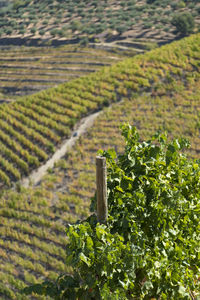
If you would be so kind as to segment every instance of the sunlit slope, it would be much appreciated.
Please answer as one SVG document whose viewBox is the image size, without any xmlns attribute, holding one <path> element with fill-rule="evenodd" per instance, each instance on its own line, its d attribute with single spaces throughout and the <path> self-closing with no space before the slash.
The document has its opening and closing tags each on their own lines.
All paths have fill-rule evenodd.
<svg viewBox="0 0 200 300">
<path fill-rule="evenodd" d="M 7 7 L 0 9 L 0 14 L 1 18 L 0 23 L 1 27 L 0 32 L 0 37 L 5 40 L 10 38 L 35 39 L 76 39 L 84 38 L 89 39 L 112 40 L 112 38 L 120 40 L 122 37 L 125 41 L 127 37 L 139 39 L 143 38 L 147 40 L 152 39 L 155 41 L 168 41 L 174 39 L 178 33 L 174 32 L 175 28 L 171 23 L 174 14 L 180 14 L 184 12 L 191 13 L 198 29 L 199 21 L 199 1 L 193 1 L 167 0 L 163 1 L 131 0 L 93 0 L 87 1 L 73 0 L 34 0 L 22 0 L 14 2 Z"/>
<path fill-rule="evenodd" d="M 119 129 L 120 123 L 129 122 L 137 127 L 142 138 L 147 138 L 158 129 L 164 129 L 168 131 L 170 136 L 183 136 L 190 139 L 192 145 L 189 155 L 198 158 L 200 141 L 199 132 L 200 91 L 199 60 L 199 36 L 194 36 L 180 42 L 163 48 L 147 55 L 128 60 L 100 73 L 101 79 L 95 81 L 93 76 L 84 79 L 84 86 L 89 89 L 88 96 L 92 94 L 91 91 L 98 93 L 104 88 L 105 93 L 110 86 L 114 85 L 113 93 L 122 101 L 118 103 L 113 103 L 112 107 L 105 109 L 95 122 L 93 126 L 78 142 L 71 152 L 46 175 L 39 187 L 35 188 L 24 189 L 18 186 L 18 191 L 10 190 L 1 191 L 0 202 L 0 299 L 27 299 L 19 294 L 19 290 L 26 285 L 46 279 L 54 279 L 59 274 L 70 271 L 65 265 L 65 246 L 66 242 L 65 227 L 68 222 L 73 222 L 88 215 L 89 211 L 89 198 L 94 195 L 95 185 L 95 161 L 96 151 L 101 148 L 105 149 L 113 147 L 120 153 L 123 148 L 123 144 Z M 137 82 L 146 79 L 146 86 L 140 86 Z M 77 81 L 82 83 L 82 78 Z M 130 85 L 135 84 L 133 89 Z M 82 86 L 81 92 L 85 91 Z M 129 87 L 125 87 L 125 82 Z"/>
<path fill-rule="evenodd" d="M 96 71 L 103 66 L 107 66 L 115 62 L 124 57 L 123 54 L 112 53 L 106 50 L 83 47 L 79 45 L 65 45 L 67 46 L 53 47 L 2 47 L 0 50 L 0 103 L 3 101 L 10 101 L 20 96 L 29 95 L 48 88 L 57 86 L 57 85 L 68 81 L 78 77 L 87 75 L 92 72 Z"/>
<path fill-rule="evenodd" d="M 159 97 L 164 95 L 169 96 L 196 81 L 199 77 L 200 34 L 188 38 L 160 48 L 143 55 L 139 55 L 119 63 L 110 67 L 105 67 L 100 71 L 85 77 L 77 79 L 49 90 L 41 92 L 35 95 L 23 98 L 13 103 L 0 105 L 0 183 L 10 185 L 12 181 L 17 181 L 23 176 L 29 174 L 31 170 L 36 168 L 49 158 L 63 139 L 69 136 L 72 127 L 80 118 L 98 109 L 111 103 L 116 102 L 123 98 L 131 98 L 135 93 L 140 95 L 144 92 L 149 92 L 155 97 Z"/>
</svg>

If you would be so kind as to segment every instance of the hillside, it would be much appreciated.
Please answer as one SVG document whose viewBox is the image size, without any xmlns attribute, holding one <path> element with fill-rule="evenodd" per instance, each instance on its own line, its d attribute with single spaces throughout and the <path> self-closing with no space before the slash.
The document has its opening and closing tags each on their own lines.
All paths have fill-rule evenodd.
<svg viewBox="0 0 200 300">
<path fill-rule="evenodd" d="M 52 280 L 65 271 L 70 272 L 65 265 L 65 246 L 66 242 L 65 231 L 66 224 L 89 215 L 89 198 L 94 195 L 95 183 L 95 157 L 97 149 L 113 147 L 120 153 L 123 146 L 119 130 L 119 124 L 128 121 L 137 127 L 142 138 L 148 137 L 158 129 L 167 130 L 170 136 L 183 136 L 191 140 L 191 148 L 188 153 L 192 157 L 199 158 L 200 90 L 199 62 L 200 54 L 200 34 L 198 34 L 152 51 L 148 53 L 130 58 L 92 74 L 61 85 L 56 88 L 31 96 L 23 98 L 13 103 L 1 105 L 1 158 L 1 174 L 5 174 L 3 178 L 8 178 L 10 183 L 15 180 L 14 174 L 23 176 L 45 161 L 67 135 L 75 122 L 85 115 L 104 107 L 103 113 L 98 117 L 90 130 L 81 138 L 70 152 L 50 170 L 40 184 L 26 189 L 17 183 L 16 189 L 5 189 L 1 191 L 0 208 L 1 223 L 0 230 L 0 295 L 1 299 L 26 299 L 19 294 L 19 290 L 27 284 L 38 282 L 47 278 Z M 10 152 L 9 162 L 13 169 L 6 169 L 3 163 Z M 15 169 L 18 173 L 10 174 Z M 41 140 L 42 135 L 46 140 Z M 24 133 L 26 138 L 22 139 Z M 41 118 L 42 113 L 45 117 Z"/>
<path fill-rule="evenodd" d="M 7 102 L 15 100 L 18 97 L 31 94 L 56 86 L 61 83 L 66 82 L 73 79 L 96 71 L 103 66 L 107 66 L 126 57 L 130 52 L 133 56 L 134 50 L 121 53 L 107 49 L 97 49 L 97 48 L 69 45 L 65 46 L 55 47 L 21 47 L 17 46 L 7 47 L 2 47 L 0 51 L 0 102 Z"/>
<path fill-rule="evenodd" d="M 122 62 L 111 67 L 105 67 L 100 71 L 90 75 L 58 86 L 58 87 L 47 90 L 34 95 L 22 98 L 10 104 L 2 104 L 0 107 L 0 137 L 1 141 L 0 156 L 0 178 L 1 184 L 10 185 L 12 181 L 16 181 L 27 175 L 50 157 L 61 143 L 63 139 L 68 137 L 75 123 L 83 117 L 113 102 L 117 102 L 124 97 L 129 97 L 136 92 L 140 95 L 144 92 L 151 92 L 155 96 L 172 96 L 174 91 L 179 90 L 184 87 L 188 80 L 192 82 L 199 76 L 198 51 L 193 45 L 195 40 L 197 44 L 199 40 L 199 34 L 187 40 L 187 48 L 185 45 L 185 40 L 180 41 L 177 45 L 183 44 L 184 50 L 178 48 L 174 51 L 176 43 L 156 50 L 151 52 L 145 56 L 140 55 Z M 153 64 L 156 59 L 156 68 Z"/>
<path fill-rule="evenodd" d="M 16 0 L 9 2 L 9 6 L 3 7 L 0 11 L 1 20 L 0 23 L 0 34 L 2 43 L 7 42 L 2 39 L 10 37 L 34 39 L 39 38 L 44 40 L 53 39 L 81 39 L 85 37 L 91 40 L 99 39 L 101 41 L 122 40 L 128 42 L 134 42 L 134 39 L 149 39 L 159 43 L 173 40 L 180 34 L 175 31 L 175 27 L 171 25 L 171 21 L 174 15 L 186 12 L 191 14 L 194 18 L 196 30 L 198 30 L 200 22 L 199 14 L 200 10 L 199 1 L 176 0 L 174 1 L 167 0 L 163 1 L 159 0 L 129 0 L 131 1 L 123 0 L 82 1 L 48 0 Z"/>
<path fill-rule="evenodd" d="M 20 96 L 27 95 L 56 86 L 61 83 L 97 70 L 102 66 L 114 62 L 113 58 L 124 58 L 128 55 L 133 55 L 141 53 L 198 31 L 200 27 L 200 4 L 198 0 L 193 1 L 185 0 L 166 1 L 156 0 L 132 0 L 128 1 L 122 0 L 85 1 L 47 0 L 40 1 L 26 0 L 12 0 L 8 1 L 0 0 L 0 103 L 14 100 Z"/>
<path fill-rule="evenodd" d="M 118 101 L 124 97 L 130 98 L 136 91 L 140 95 L 145 92 L 149 93 L 153 93 L 154 97 L 164 96 L 172 96 L 176 90 L 180 90 L 189 82 L 194 82 L 199 75 L 198 50 L 193 44 L 198 44 L 199 40 L 199 34 L 186 40 L 188 41 L 183 40 L 177 43 L 155 50 L 144 56 L 140 55 L 123 61 L 110 67 L 105 67 L 100 71 L 85 77 L 80 78 L 34 95 L 22 98 L 12 103 L 0 105 L 0 139 L 1 143 L 0 154 L 0 182 L 9 186 L 14 181 L 16 181 L 27 175 L 50 157 L 65 138 L 69 137 L 71 131 L 76 123 L 83 117 L 105 106 Z M 198 119 L 194 122 L 198 123 Z M 183 44 L 179 49 L 178 47 Z"/>
</svg>

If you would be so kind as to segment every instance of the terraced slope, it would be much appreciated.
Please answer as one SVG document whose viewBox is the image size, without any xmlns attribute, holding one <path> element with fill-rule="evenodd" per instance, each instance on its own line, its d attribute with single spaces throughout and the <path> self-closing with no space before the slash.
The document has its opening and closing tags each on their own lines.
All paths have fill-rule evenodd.
<svg viewBox="0 0 200 300">
<path fill-rule="evenodd" d="M 186 84 L 194 82 L 199 78 L 199 48 L 200 36 L 199 34 L 153 51 L 145 55 L 140 55 L 124 61 L 110 67 L 105 67 L 100 71 L 94 74 L 60 85 L 56 88 L 52 89 L 30 96 L 9 104 L 4 104 L 0 106 L 0 182 L 9 186 L 12 181 L 17 181 L 23 176 L 27 175 L 32 169 L 36 168 L 50 157 L 62 140 L 70 135 L 71 128 L 80 118 L 109 104 L 118 101 L 124 97 L 131 97 L 135 93 L 151 92 L 155 96 L 170 95 L 176 91 L 181 91 Z"/>
<path fill-rule="evenodd" d="M 12 100 L 19 96 L 31 94 L 41 90 L 56 86 L 61 83 L 66 82 L 75 78 L 86 75 L 97 70 L 103 66 L 107 66 L 125 57 L 125 54 L 119 54 L 105 50 L 68 45 L 69 46 L 55 47 L 2 47 L 0 50 L 0 102 Z"/>
<path fill-rule="evenodd" d="M 173 17 L 187 13 L 194 22 L 194 28 L 185 33 L 198 32 L 200 27 L 200 4 L 198 0 L 193 1 L 189 0 L 182 1 L 178 0 L 171 1 L 151 0 L 119 0 L 87 1 L 45 0 L 41 1 L 29 0 L 11 1 L 5 7 L 5 1 L 0 1 L 0 46 L 4 45 L 7 49 L 0 51 L 0 103 L 11 100 L 16 97 L 35 93 L 71 79 L 97 70 L 100 66 L 110 64 L 113 60 L 106 59 L 108 55 L 88 49 L 87 51 L 92 52 L 90 58 L 85 52 L 76 57 L 70 53 L 70 47 L 62 51 L 62 56 L 58 49 L 50 48 L 28 49 L 15 48 L 8 50 L 7 45 L 49 45 L 53 46 L 68 43 L 88 45 L 90 41 L 98 47 L 115 50 L 124 50 L 131 49 L 133 53 L 141 53 L 162 44 L 170 42 L 180 37 L 180 33 L 172 23 Z"/>
<path fill-rule="evenodd" d="M 0 34 L 2 38 L 6 38 L 10 37 L 17 38 L 31 38 L 51 39 L 52 37 L 56 39 L 71 39 L 87 37 L 87 39 L 91 39 L 98 38 L 102 40 L 109 40 L 113 38 L 117 39 L 122 38 L 126 39 L 126 37 L 152 39 L 157 42 L 173 40 L 178 34 L 174 31 L 175 27 L 171 25 L 171 20 L 174 14 L 185 12 L 189 12 L 193 15 L 197 29 L 200 23 L 199 12 L 199 1 L 161 0 L 152 1 L 146 0 L 100 0 L 85 1 L 73 0 L 68 1 L 64 0 L 21 0 L 15 1 L 6 8 L 0 10 L 1 19 L 0 23 L 1 27 Z"/>
<path fill-rule="evenodd" d="M 89 198 L 93 195 L 95 187 L 95 166 L 94 162 L 97 149 L 114 147 L 119 153 L 122 149 L 123 145 L 119 131 L 119 124 L 128 121 L 132 124 L 136 125 L 142 138 L 147 138 L 158 129 L 166 129 L 170 136 L 180 136 L 189 137 L 192 143 L 192 147 L 189 153 L 191 157 L 199 157 L 199 147 L 200 143 L 199 130 L 200 118 L 199 114 L 200 108 L 199 44 L 200 40 L 200 35 L 196 35 L 153 52 L 127 60 L 101 72 L 97 76 L 91 75 L 87 78 L 79 79 L 73 82 L 74 88 L 79 81 L 81 93 L 88 91 L 88 95 L 107 93 L 113 85 L 112 91 L 121 102 L 113 104 L 111 108 L 106 108 L 86 135 L 81 138 L 72 151 L 51 170 L 38 187 L 25 189 L 17 185 L 18 191 L 10 190 L 3 190 L 0 197 L 0 215 L 1 219 L 0 234 L 0 299 L 27 299 L 19 294 L 19 290 L 27 284 L 41 281 L 45 278 L 54 279 L 58 274 L 67 271 L 64 263 L 65 255 L 65 227 L 68 222 L 73 222 L 80 218 L 84 218 L 89 212 Z M 66 88 L 67 84 L 61 88 Z"/>
</svg>

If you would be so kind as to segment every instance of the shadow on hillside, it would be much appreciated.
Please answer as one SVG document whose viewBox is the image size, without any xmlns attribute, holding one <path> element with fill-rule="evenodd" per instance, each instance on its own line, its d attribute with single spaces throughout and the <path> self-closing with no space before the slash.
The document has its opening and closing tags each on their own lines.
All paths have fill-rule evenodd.
<svg viewBox="0 0 200 300">
<path fill-rule="evenodd" d="M 18 38 L 14 38 L 10 37 L 12 38 L 0 38 L 0 46 L 28 46 L 37 47 L 56 46 L 60 46 L 70 44 L 76 44 L 80 42 L 80 39 L 78 38 L 67 40 L 53 40 L 55 39 L 47 40 L 38 39 Z"/>
</svg>

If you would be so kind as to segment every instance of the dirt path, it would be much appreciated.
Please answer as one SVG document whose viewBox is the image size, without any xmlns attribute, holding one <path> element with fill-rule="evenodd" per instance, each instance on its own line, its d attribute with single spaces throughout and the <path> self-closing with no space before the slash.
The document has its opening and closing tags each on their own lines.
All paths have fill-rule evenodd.
<svg viewBox="0 0 200 300">
<path fill-rule="evenodd" d="M 36 170 L 31 173 L 29 177 L 25 178 L 21 181 L 22 186 L 27 187 L 28 187 L 30 183 L 34 185 L 36 185 L 40 182 L 42 178 L 46 173 L 48 169 L 53 167 L 55 162 L 56 162 L 60 159 L 69 151 L 70 151 L 79 137 L 86 132 L 86 130 L 92 126 L 94 122 L 94 121 L 102 111 L 101 111 L 94 113 L 85 118 L 83 118 L 75 128 L 70 138 L 65 140 L 60 147 L 48 161 L 43 165 Z"/>
</svg>

